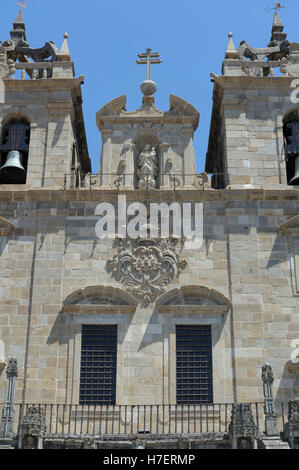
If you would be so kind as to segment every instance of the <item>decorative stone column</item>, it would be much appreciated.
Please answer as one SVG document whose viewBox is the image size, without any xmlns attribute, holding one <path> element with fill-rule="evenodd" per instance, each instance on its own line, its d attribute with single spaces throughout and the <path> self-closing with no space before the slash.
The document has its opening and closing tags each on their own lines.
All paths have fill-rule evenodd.
<svg viewBox="0 0 299 470">
<path fill-rule="evenodd" d="M 258 431 L 253 416 L 251 406 L 250 404 L 234 404 L 232 410 L 232 415 L 231 420 L 229 426 L 229 434 L 233 449 L 242 448 L 248 448 L 251 441 L 253 449 L 257 449 L 257 437 Z M 238 445 L 238 441 L 243 439 L 243 443 Z"/>
<path fill-rule="evenodd" d="M 43 440 L 45 436 L 46 430 L 46 421 L 45 410 L 39 406 L 35 405 L 27 407 L 26 413 L 21 423 L 19 441 L 19 448 L 36 449 L 43 449 Z"/>
<path fill-rule="evenodd" d="M 13 358 L 10 358 L 8 364 L 6 373 L 7 377 L 7 382 L 5 400 L 4 407 L 3 407 L 1 423 L 0 428 L 0 437 L 5 438 L 11 438 L 13 435 L 14 411 L 14 399 L 15 393 L 16 379 L 18 375 L 17 363 L 17 359 Z"/>
<path fill-rule="evenodd" d="M 274 400 L 273 391 L 273 386 L 274 378 L 272 368 L 268 363 L 265 363 L 262 369 L 262 374 L 265 406 L 264 405 L 265 423 L 266 436 L 279 436 L 278 425 L 278 421 L 276 409 Z"/>
</svg>

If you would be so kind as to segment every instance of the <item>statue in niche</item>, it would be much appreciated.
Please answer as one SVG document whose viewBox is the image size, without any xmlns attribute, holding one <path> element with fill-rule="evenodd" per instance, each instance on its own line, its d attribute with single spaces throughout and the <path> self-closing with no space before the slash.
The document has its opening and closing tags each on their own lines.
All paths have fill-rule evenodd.
<svg viewBox="0 0 299 470">
<path fill-rule="evenodd" d="M 138 161 L 138 169 L 137 173 L 139 180 L 138 189 L 152 189 L 156 188 L 156 177 L 158 172 L 157 161 L 157 155 L 155 147 L 151 147 L 150 143 L 146 145 L 140 155 Z"/>
</svg>

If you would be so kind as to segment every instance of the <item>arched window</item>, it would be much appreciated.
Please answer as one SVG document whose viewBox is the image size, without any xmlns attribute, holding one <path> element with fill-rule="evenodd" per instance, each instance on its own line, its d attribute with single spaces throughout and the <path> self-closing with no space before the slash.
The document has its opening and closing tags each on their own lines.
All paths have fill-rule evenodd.
<svg viewBox="0 0 299 470">
<path fill-rule="evenodd" d="M 283 128 L 285 148 L 286 161 L 287 177 L 287 181 L 289 185 L 294 185 L 299 186 L 299 114 L 298 110 L 288 114 L 284 120 L 284 124 Z"/>
<path fill-rule="evenodd" d="M 30 125 L 26 118 L 21 118 L 17 117 L 9 119 L 3 128 L 1 144 L 0 151 L 1 149 L 0 184 L 25 184 L 26 180 L 28 159 L 30 135 Z"/>
</svg>

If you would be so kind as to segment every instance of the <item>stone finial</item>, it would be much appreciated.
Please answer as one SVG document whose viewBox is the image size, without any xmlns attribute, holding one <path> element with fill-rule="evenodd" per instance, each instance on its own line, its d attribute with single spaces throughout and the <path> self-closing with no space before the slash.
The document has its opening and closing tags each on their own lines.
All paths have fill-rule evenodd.
<svg viewBox="0 0 299 470">
<path fill-rule="evenodd" d="M 8 378 L 11 377 L 16 377 L 18 376 L 18 372 L 17 359 L 13 358 L 10 358 L 8 362 L 6 373 Z"/>
<path fill-rule="evenodd" d="M 283 28 L 284 26 L 281 19 L 280 19 L 279 15 L 277 11 L 275 11 L 273 23 L 273 27 L 281 27 Z"/>
<path fill-rule="evenodd" d="M 68 43 L 68 33 L 65 33 L 64 36 L 64 40 L 61 49 L 59 53 L 59 60 L 64 61 L 70 61 L 71 59 Z"/>
<path fill-rule="evenodd" d="M 225 59 L 239 59 L 239 54 L 235 47 L 235 45 L 233 41 L 233 34 L 231 33 L 228 34 L 229 39 L 227 49 L 225 55 Z"/>
<path fill-rule="evenodd" d="M 145 53 L 138 54 L 138 60 L 135 62 L 140 65 L 147 65 L 147 79 L 143 82 L 141 86 L 141 90 L 144 95 L 143 99 L 143 103 L 153 104 L 154 102 L 153 94 L 157 91 L 157 86 L 155 82 L 151 80 L 151 64 L 161 64 L 162 60 L 158 57 L 161 55 L 157 52 L 153 53 L 149 47 Z"/>
<path fill-rule="evenodd" d="M 270 42 L 271 43 L 267 46 L 269 47 L 273 46 L 275 42 L 280 43 L 286 40 L 287 38 L 287 34 L 283 32 L 284 30 L 284 26 L 280 17 L 277 11 L 275 11 L 272 29 L 272 34 Z"/>
<path fill-rule="evenodd" d="M 21 27 L 24 29 L 25 29 L 25 26 L 23 18 L 22 11 L 20 10 L 16 19 L 14 23 L 13 22 L 13 26 L 16 30 L 17 29 Z"/>
</svg>

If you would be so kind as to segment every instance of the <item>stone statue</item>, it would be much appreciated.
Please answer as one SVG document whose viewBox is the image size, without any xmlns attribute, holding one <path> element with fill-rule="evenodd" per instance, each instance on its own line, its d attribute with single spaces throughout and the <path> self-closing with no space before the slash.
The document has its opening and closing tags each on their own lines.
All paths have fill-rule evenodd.
<svg viewBox="0 0 299 470">
<path fill-rule="evenodd" d="M 274 377 L 272 368 L 269 363 L 265 363 L 262 369 L 262 376 L 264 391 L 264 396 L 265 404 L 264 408 L 265 420 L 266 434 L 269 436 L 274 436 L 278 435 L 277 416 L 274 399 L 273 390 Z"/>
<path fill-rule="evenodd" d="M 138 168 L 137 174 L 139 178 L 139 183 L 138 185 L 139 189 L 152 189 L 156 188 L 156 178 L 158 170 L 157 165 L 157 156 L 155 147 L 151 147 L 148 143 L 144 148 L 139 157 L 138 161 L 138 165 L 139 169 Z"/>
</svg>

